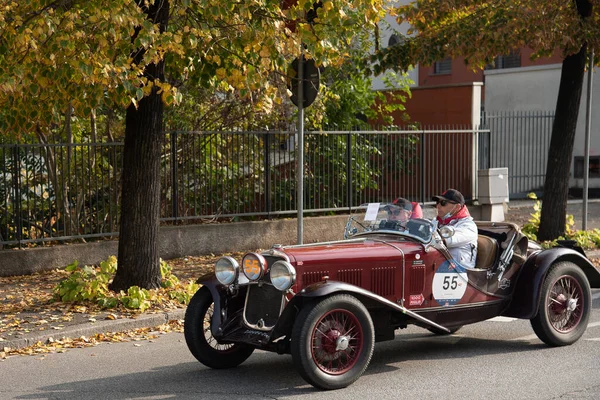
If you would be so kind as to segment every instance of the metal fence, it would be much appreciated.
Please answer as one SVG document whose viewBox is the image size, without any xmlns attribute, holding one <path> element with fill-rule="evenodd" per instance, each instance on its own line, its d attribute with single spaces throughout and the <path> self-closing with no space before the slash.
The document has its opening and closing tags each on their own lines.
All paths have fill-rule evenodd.
<svg viewBox="0 0 600 400">
<path fill-rule="evenodd" d="M 517 112 L 482 113 L 481 129 L 489 130 L 490 134 L 483 134 L 480 140 L 479 152 L 481 168 L 508 167 L 509 175 L 509 194 L 512 199 L 524 198 L 531 192 L 542 193 L 544 184 L 547 164 L 547 157 L 551 139 L 554 111 L 519 111 Z"/>
<path fill-rule="evenodd" d="M 477 138 L 480 132 L 458 127 L 452 130 L 311 132 L 305 133 L 304 210 L 306 214 L 349 210 L 363 203 L 374 201 L 390 201 L 399 196 L 424 203 L 449 186 L 460 189 L 468 199 L 473 195 L 477 164 Z M 0 145 L 0 161 L 2 168 L 0 179 L 0 246 L 20 246 L 31 243 L 118 236 L 120 182 L 123 146 L 120 142 L 100 144 Z M 171 132 L 166 134 L 161 164 L 161 220 L 165 223 L 193 223 L 206 219 L 249 217 L 272 217 L 296 213 L 296 164 L 294 150 L 295 132 Z"/>
</svg>

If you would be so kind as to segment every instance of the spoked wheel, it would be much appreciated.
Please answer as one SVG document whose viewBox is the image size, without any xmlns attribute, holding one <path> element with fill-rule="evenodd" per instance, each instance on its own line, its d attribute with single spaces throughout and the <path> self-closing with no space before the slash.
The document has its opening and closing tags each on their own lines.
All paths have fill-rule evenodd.
<svg viewBox="0 0 600 400">
<path fill-rule="evenodd" d="M 531 324 L 536 334 L 542 341 L 551 346 L 562 346 L 571 344 L 577 341 L 584 333 L 588 323 L 591 307 L 591 291 L 589 283 L 583 271 L 577 266 L 570 262 L 559 262 L 552 267 L 543 283 L 538 314 L 531 320 Z"/>
<path fill-rule="evenodd" d="M 300 374 L 306 381 L 317 388 L 329 390 L 346 387 L 358 379 L 365 371 L 371 359 L 374 346 L 374 329 L 372 321 L 368 312 L 362 303 L 350 295 L 336 295 L 323 300 L 311 307 L 304 308 L 294 324 L 291 350 L 294 363 Z"/>
<path fill-rule="evenodd" d="M 235 367 L 245 361 L 254 351 L 253 347 L 241 344 L 220 344 L 213 336 L 210 329 L 214 308 L 212 296 L 208 288 L 202 287 L 192 298 L 186 310 L 184 326 L 184 334 L 187 346 L 196 359 L 210 368 L 219 369 Z"/>
</svg>

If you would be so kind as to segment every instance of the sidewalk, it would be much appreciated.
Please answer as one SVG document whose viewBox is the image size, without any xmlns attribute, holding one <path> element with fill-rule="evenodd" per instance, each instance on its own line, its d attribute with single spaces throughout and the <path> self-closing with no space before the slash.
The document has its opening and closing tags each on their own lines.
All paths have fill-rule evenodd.
<svg viewBox="0 0 600 400">
<path fill-rule="evenodd" d="M 105 340 L 112 341 L 110 333 L 131 331 L 144 328 L 151 329 L 166 324 L 171 321 L 182 321 L 185 315 L 185 306 L 138 314 L 109 311 L 88 310 L 83 306 L 75 306 L 52 302 L 52 290 L 65 275 L 57 271 L 52 272 L 20 277 L 0 278 L 0 361 L 7 354 L 39 343 L 43 344 L 60 342 L 64 338 L 76 339 L 81 338 L 81 343 Z M 181 279 L 193 279 L 201 275 L 201 272 L 212 268 L 218 256 L 206 256 L 204 257 L 192 257 L 167 261 L 173 268 L 173 273 Z M 534 200 L 519 200 L 509 203 L 504 219 L 521 225 L 528 221 L 533 210 Z M 600 228 L 600 200 L 590 200 L 588 207 L 588 229 Z M 582 201 L 568 201 L 568 214 L 574 214 L 576 230 L 581 228 Z M 600 265 L 600 249 L 586 253 L 589 258 Z M 44 351 L 33 351 L 37 354 Z"/>
<path fill-rule="evenodd" d="M 49 353 L 44 347 L 59 349 L 90 346 L 102 341 L 138 340 L 151 338 L 150 330 L 161 331 L 181 330 L 186 308 L 181 304 L 165 302 L 151 310 L 142 313 L 126 310 L 103 310 L 93 304 L 88 306 L 55 302 L 53 298 L 53 290 L 59 282 L 68 276 L 64 271 L 50 271 L 36 274 L 11 277 L 0 277 L 0 360 L 8 355 L 21 353 L 17 350 L 35 346 L 31 354 Z M 168 261 L 173 273 L 182 281 L 194 280 L 212 268 L 218 256 L 189 257 Z"/>
</svg>

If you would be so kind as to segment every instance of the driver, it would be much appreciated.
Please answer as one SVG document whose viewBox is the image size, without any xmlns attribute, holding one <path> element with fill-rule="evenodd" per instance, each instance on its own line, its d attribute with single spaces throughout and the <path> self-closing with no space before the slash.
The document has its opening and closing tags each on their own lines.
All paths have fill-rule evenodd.
<svg viewBox="0 0 600 400">
<path fill-rule="evenodd" d="M 380 224 L 379 229 L 406 230 L 406 222 L 411 219 L 412 211 L 412 206 L 411 202 L 403 198 L 398 198 L 391 204 L 386 205 L 384 209 L 388 214 L 388 220 L 382 220 Z"/>
<path fill-rule="evenodd" d="M 450 237 L 443 240 L 452 258 L 465 268 L 474 268 L 476 263 L 477 249 L 477 242 L 478 232 L 477 227 L 466 206 L 463 195 L 457 190 L 453 189 L 448 189 L 440 195 L 433 196 L 433 200 L 436 201 L 437 219 L 440 227 L 448 225 L 454 228 L 454 234 Z"/>
<path fill-rule="evenodd" d="M 411 218 L 413 211 L 413 207 L 411 202 L 404 198 L 400 197 L 395 199 L 392 204 L 397 207 L 390 207 L 388 210 L 389 219 L 395 221 L 399 221 L 403 226 Z"/>
</svg>

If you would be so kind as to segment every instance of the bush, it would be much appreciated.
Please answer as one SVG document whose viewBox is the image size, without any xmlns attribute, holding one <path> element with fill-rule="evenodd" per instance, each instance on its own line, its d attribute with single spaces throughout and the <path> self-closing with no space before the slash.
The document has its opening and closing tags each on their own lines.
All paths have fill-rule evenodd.
<svg viewBox="0 0 600 400">
<path fill-rule="evenodd" d="M 127 292 L 114 293 L 110 291 L 108 287 L 113 278 L 117 268 L 117 258 L 112 256 L 100 263 L 99 267 L 81 266 L 75 261 L 64 269 L 71 274 L 67 279 L 62 280 L 54 289 L 54 295 L 57 300 L 71 303 L 92 302 L 103 308 L 115 308 L 121 306 L 126 308 L 143 312 L 149 308 L 161 305 L 168 301 L 173 300 L 180 304 L 188 304 L 192 296 L 198 289 L 198 285 L 193 281 L 186 284 L 181 283 L 179 279 L 172 273 L 172 268 L 161 259 L 160 265 L 162 280 L 161 289 L 149 290 L 134 286 L 129 288 Z"/>
<path fill-rule="evenodd" d="M 567 214 L 566 217 L 565 236 L 561 236 L 553 241 L 547 241 L 540 244 L 545 248 L 556 246 L 558 240 L 574 240 L 578 245 L 584 249 L 589 249 L 600 248 L 600 230 L 596 229 L 584 231 L 574 229 L 574 219 L 573 215 Z M 534 212 L 528 222 L 524 224 L 521 230 L 523 234 L 532 240 L 537 241 L 537 236 L 539 228 L 542 206 L 535 193 L 529 193 L 528 198 L 536 200 L 533 207 L 534 208 Z"/>
</svg>

